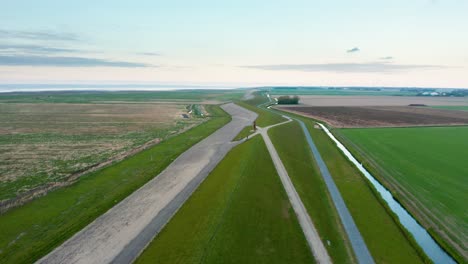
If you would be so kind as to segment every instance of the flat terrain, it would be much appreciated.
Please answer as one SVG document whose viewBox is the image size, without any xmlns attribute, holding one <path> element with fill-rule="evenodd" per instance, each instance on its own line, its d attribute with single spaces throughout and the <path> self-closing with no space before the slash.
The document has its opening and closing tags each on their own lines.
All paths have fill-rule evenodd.
<svg viewBox="0 0 468 264">
<path fill-rule="evenodd" d="M 460 111 L 453 111 L 441 109 L 436 109 L 424 107 L 394 106 L 364 107 L 323 106 L 319 107 L 308 107 L 298 106 L 294 107 L 288 106 L 281 106 L 280 109 L 293 112 L 323 121 L 332 126 L 340 128 L 347 127 L 384 127 L 407 126 L 449 125 L 463 125 L 468 124 L 468 112 Z"/>
<path fill-rule="evenodd" d="M 206 107 L 211 117 L 205 122 L 180 134 L 174 135 L 163 141 L 124 160 L 107 167 L 80 177 L 74 184 L 51 192 L 45 196 L 36 199 L 23 206 L 8 211 L 0 216 L 0 263 L 30 263 L 40 258 L 62 243 L 160 173 L 182 153 L 201 140 L 229 122 L 230 118 L 219 106 L 210 106 Z"/>
<path fill-rule="evenodd" d="M 65 181 L 73 174 L 87 169 L 110 159 L 122 156 L 145 144 L 155 144 L 173 134 L 200 123 L 204 120 L 190 115 L 185 118 L 181 115 L 188 112 L 185 104 L 81 104 L 49 103 L 0 103 L 0 151 L 2 158 L 0 162 L 0 200 L 12 198 L 36 187 Z"/>
<path fill-rule="evenodd" d="M 430 106 L 468 106 L 468 97 L 440 97 L 418 96 L 359 96 L 321 95 L 300 95 L 300 104 L 307 106 L 407 106 L 411 104 L 424 104 Z"/>
<path fill-rule="evenodd" d="M 468 111 L 468 106 L 432 106 L 433 108 L 444 109 L 453 110 Z"/>
<path fill-rule="evenodd" d="M 205 104 L 209 102 L 214 103 L 236 99 L 240 99 L 244 95 L 245 91 L 241 90 L 215 90 L 211 89 L 207 90 L 185 90 L 163 91 L 130 91 L 135 89 L 131 89 L 128 91 L 55 91 L 33 92 L 22 92 L 0 93 L 0 102 L 5 103 L 92 103 L 107 103 L 124 102 L 131 103 L 154 102 L 172 102 L 177 101 L 183 103 L 190 102 L 201 103 Z"/>
<path fill-rule="evenodd" d="M 396 128 L 354 129 L 343 129 L 338 132 L 345 137 L 347 143 L 361 154 L 367 164 L 376 169 L 378 174 L 397 192 L 397 196 L 406 207 L 410 209 L 425 226 L 443 235 L 444 240 L 451 240 L 466 257 L 468 252 L 468 214 L 466 203 L 468 188 L 467 176 L 468 172 L 467 162 L 468 152 L 468 127 L 432 127 L 430 128 Z"/>
<path fill-rule="evenodd" d="M 334 263 L 351 263 L 355 262 L 351 247 L 342 226 L 339 218 L 316 163 L 308 146 L 303 132 L 297 122 L 287 124 L 270 129 L 268 133 L 283 163 L 286 168 L 291 179 L 318 231 L 320 236 L 328 251 Z"/>
<path fill-rule="evenodd" d="M 208 177 L 143 253 L 136 263 L 314 263 L 314 260 L 272 162 L 265 145 L 259 135 L 235 147 Z"/>
<path fill-rule="evenodd" d="M 130 263 L 152 239 L 146 228 L 150 225 L 162 227 L 191 194 L 199 184 L 218 163 L 234 145 L 231 141 L 245 125 L 249 124 L 256 118 L 256 114 L 231 103 L 221 107 L 232 116 L 232 120 L 227 124 L 183 153 L 162 172 L 156 177 L 108 211 L 48 255 L 41 259 L 40 263 L 107 263 L 114 260 L 120 263 Z M 152 230 L 154 236 L 161 230 L 157 228 Z M 177 198 L 182 191 L 185 195 L 182 199 Z M 163 213 L 169 205 L 171 213 Z M 177 204 L 170 204 L 175 199 L 179 199 Z M 190 189 L 186 190 L 187 185 Z"/>
</svg>

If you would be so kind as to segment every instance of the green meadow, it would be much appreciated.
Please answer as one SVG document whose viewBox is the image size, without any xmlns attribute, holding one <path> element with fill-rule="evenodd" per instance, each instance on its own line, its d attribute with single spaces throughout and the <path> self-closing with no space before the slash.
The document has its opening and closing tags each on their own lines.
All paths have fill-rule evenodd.
<svg viewBox="0 0 468 264">
<path fill-rule="evenodd" d="M 357 151 L 382 180 L 387 181 L 403 188 L 403 193 L 396 192 L 396 197 L 405 204 L 417 202 L 418 207 L 422 205 L 424 209 L 429 211 L 429 217 L 460 246 L 466 244 L 468 216 L 466 205 L 468 189 L 468 168 L 467 164 L 468 150 L 468 127 L 416 127 L 412 128 L 383 128 L 361 129 L 341 129 L 338 134 L 343 135 L 349 145 Z M 417 212 L 420 208 L 409 207 Z"/>
<path fill-rule="evenodd" d="M 261 137 L 257 136 L 232 149 L 205 180 L 137 260 L 136 263 L 293 263 L 314 263 L 314 260 L 287 196 L 283 188 L 266 147 Z"/>
</svg>

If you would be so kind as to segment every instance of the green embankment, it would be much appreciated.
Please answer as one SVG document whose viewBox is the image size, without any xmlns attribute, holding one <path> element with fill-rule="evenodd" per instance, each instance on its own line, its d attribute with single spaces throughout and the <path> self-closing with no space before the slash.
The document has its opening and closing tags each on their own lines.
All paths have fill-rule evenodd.
<svg viewBox="0 0 468 264">
<path fill-rule="evenodd" d="M 313 258 L 301 229 L 274 167 L 272 161 L 261 136 L 257 136 L 234 148 L 211 173 L 138 259 L 136 263 L 298 263 L 314 263 Z"/>
<path fill-rule="evenodd" d="M 313 127 L 314 121 L 311 119 L 302 117 L 298 115 L 287 113 L 287 115 L 295 117 L 304 121 L 342 196 L 376 263 L 420 263 L 426 260 L 424 255 L 422 257 L 418 247 L 406 237 L 408 234 L 400 224 L 396 223 L 388 208 L 384 204 L 384 203 L 367 180 L 360 173 L 345 157 L 323 131 Z"/>
<path fill-rule="evenodd" d="M 292 122 L 287 124 L 270 129 L 268 133 L 284 165 L 314 224 L 334 263 L 355 263 L 352 251 L 341 223 L 327 190 L 327 188 L 321 176 L 305 138 L 303 131 L 297 122 Z"/>
<path fill-rule="evenodd" d="M 233 141 L 237 141 L 247 137 L 248 136 L 254 133 L 253 128 L 250 124 L 249 126 L 244 127 L 239 133 L 233 140 Z"/>
<path fill-rule="evenodd" d="M 246 101 L 236 101 L 236 105 L 237 104 L 249 110 L 257 113 L 258 114 L 258 118 L 256 120 L 256 124 L 261 127 L 264 127 L 272 125 L 278 123 L 286 121 L 282 116 L 265 110 L 266 109 L 258 108 L 257 105 L 266 102 L 268 102 L 260 96 L 256 96 L 254 99 Z"/>
<path fill-rule="evenodd" d="M 0 216 L 0 263 L 30 263 L 44 255 L 54 248 L 151 179 L 157 175 L 179 155 L 191 146 L 204 138 L 228 122 L 231 118 L 219 106 L 211 106 L 206 109 L 214 116 L 210 120 L 179 135 L 170 138 L 153 147 L 143 151 L 129 158 L 103 169 L 82 177 L 73 185 L 52 192 L 25 205 L 9 211 Z"/>
<path fill-rule="evenodd" d="M 468 182 L 466 178 L 468 171 L 466 160 L 468 156 L 468 127 L 417 127 L 415 128 L 383 128 L 361 129 L 347 129 L 339 130 L 339 134 L 345 137 L 344 143 L 351 144 L 353 149 L 357 150 L 366 165 L 371 167 L 382 180 L 389 182 L 395 182 L 413 196 L 409 197 L 403 193 L 396 193 L 397 198 L 411 210 L 421 210 L 421 208 L 413 208 L 408 204 L 418 202 L 433 215 L 431 219 L 462 248 L 468 233 L 467 225 L 468 221 L 468 215 L 466 209 L 466 199 L 468 191 Z"/>
</svg>

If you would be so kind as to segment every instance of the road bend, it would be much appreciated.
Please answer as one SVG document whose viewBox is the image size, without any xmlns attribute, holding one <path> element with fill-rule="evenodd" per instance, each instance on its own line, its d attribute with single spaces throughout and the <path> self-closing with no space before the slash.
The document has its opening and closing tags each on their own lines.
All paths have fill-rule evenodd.
<svg viewBox="0 0 468 264">
<path fill-rule="evenodd" d="M 289 117 L 283 116 L 288 119 L 288 121 L 264 128 L 259 128 L 259 132 L 262 136 L 273 161 L 275 167 L 292 206 L 298 218 L 299 223 L 302 229 L 309 246 L 309 247 L 318 263 L 332 263 L 327 251 L 312 221 L 289 176 L 276 150 L 267 133 L 269 128 L 284 124 L 292 121 Z"/>
</svg>

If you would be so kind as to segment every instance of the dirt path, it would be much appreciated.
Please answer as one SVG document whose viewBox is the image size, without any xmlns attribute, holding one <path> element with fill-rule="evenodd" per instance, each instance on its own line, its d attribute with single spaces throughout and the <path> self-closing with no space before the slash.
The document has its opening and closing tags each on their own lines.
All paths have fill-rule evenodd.
<svg viewBox="0 0 468 264">
<path fill-rule="evenodd" d="M 257 115 L 230 102 L 221 107 L 232 116 L 232 121 L 182 154 L 162 172 L 157 176 L 61 245 L 49 254 L 38 261 L 38 263 L 129 263 L 133 261 L 176 212 L 209 173 L 236 143 L 230 141 L 246 126 L 252 123 Z"/>
<path fill-rule="evenodd" d="M 276 150 L 267 133 L 270 128 L 287 123 L 292 121 L 289 117 L 283 116 L 288 119 L 288 121 L 270 126 L 265 128 L 259 128 L 259 132 L 262 136 L 265 142 L 279 176 L 294 210 L 298 218 L 299 223 L 303 231 L 310 248 L 315 258 L 318 263 L 332 263 L 327 251 L 309 215 L 296 190 Z"/>
</svg>

